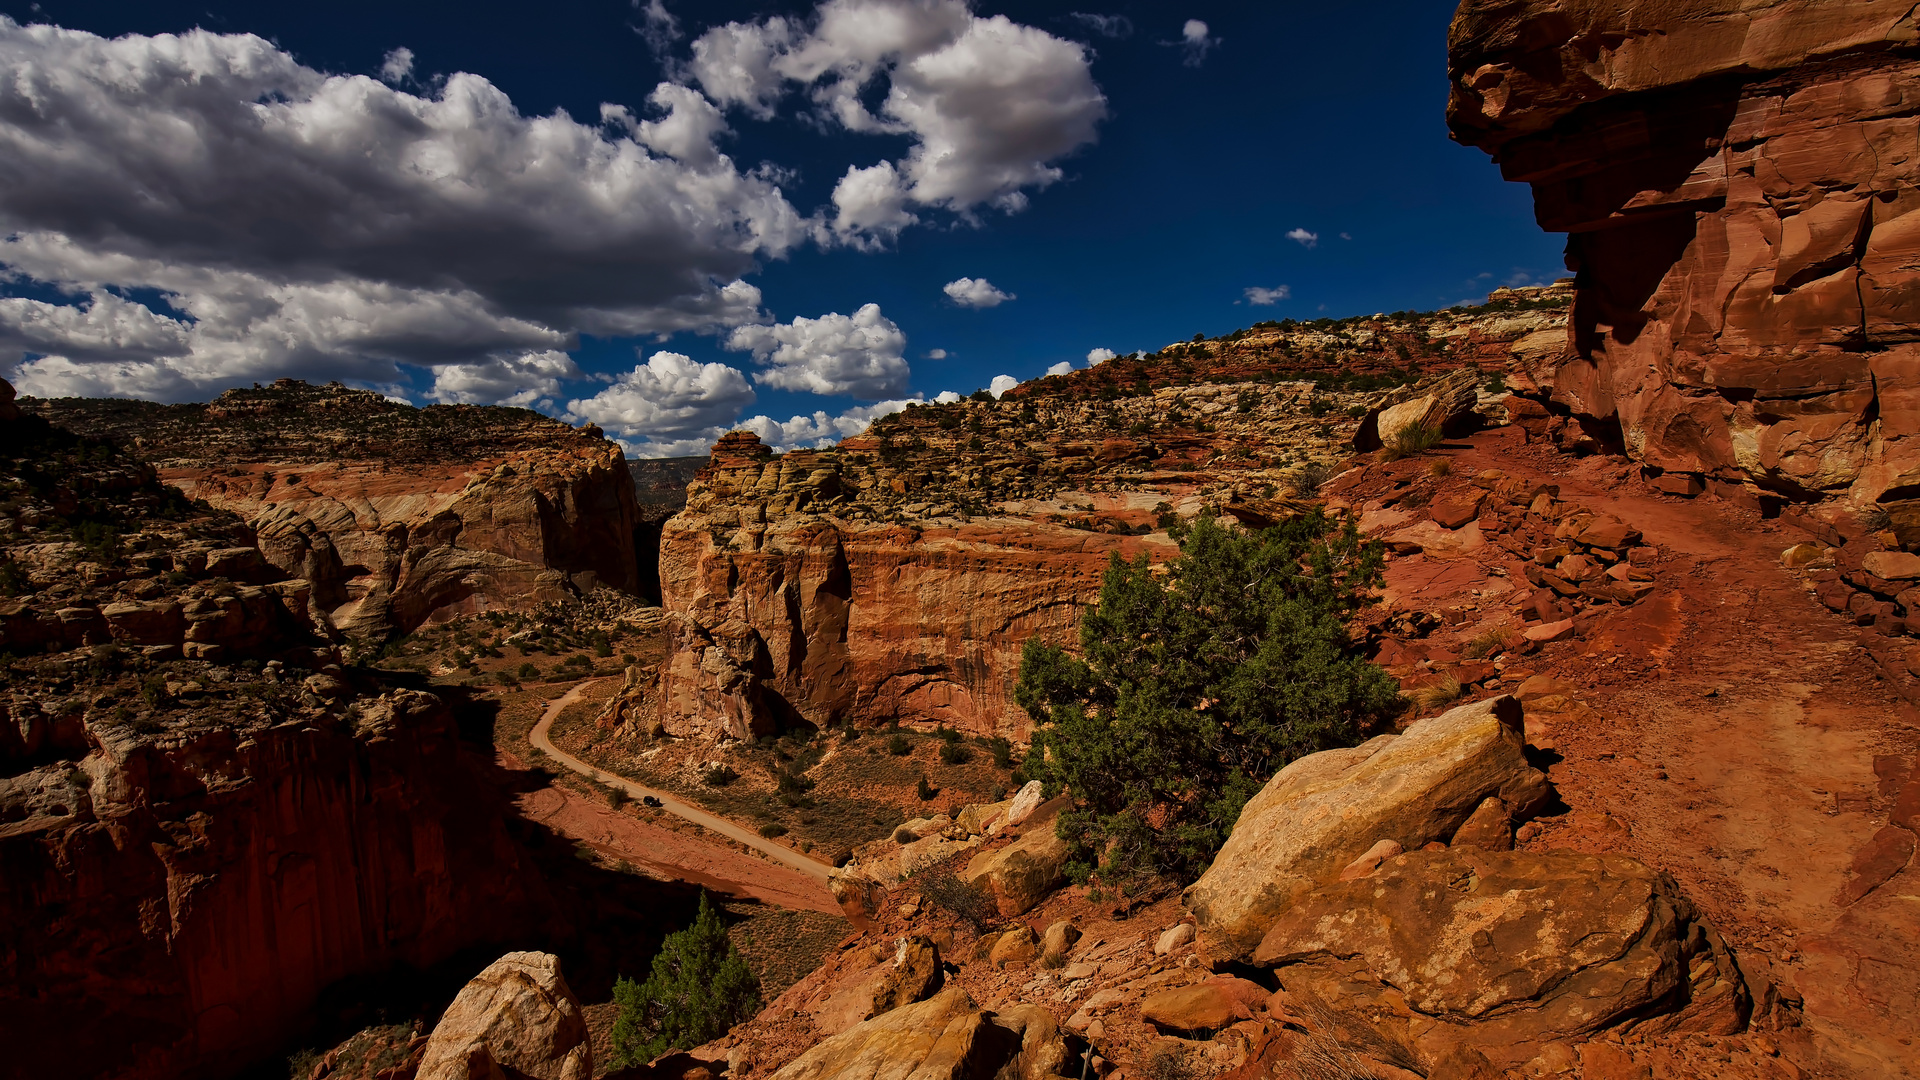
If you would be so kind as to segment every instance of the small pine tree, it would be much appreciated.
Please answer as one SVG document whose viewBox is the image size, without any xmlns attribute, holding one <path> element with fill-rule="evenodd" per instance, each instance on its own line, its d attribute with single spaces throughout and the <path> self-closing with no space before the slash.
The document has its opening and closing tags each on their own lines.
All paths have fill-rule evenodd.
<svg viewBox="0 0 1920 1080">
<path fill-rule="evenodd" d="M 612 1034 L 613 1065 L 617 1068 L 645 1064 L 670 1051 L 690 1049 L 717 1038 L 734 1025 L 751 1017 L 760 1007 L 757 980 L 728 937 L 725 928 L 703 890 L 693 925 L 666 937 L 644 984 L 618 977 L 613 991 L 618 1013 Z"/>
</svg>

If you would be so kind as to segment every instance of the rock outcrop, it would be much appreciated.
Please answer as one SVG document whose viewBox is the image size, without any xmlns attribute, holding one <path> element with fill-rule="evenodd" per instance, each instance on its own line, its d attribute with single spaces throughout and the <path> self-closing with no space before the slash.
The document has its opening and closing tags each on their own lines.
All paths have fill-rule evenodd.
<svg viewBox="0 0 1920 1080">
<path fill-rule="evenodd" d="M 1452 1045 L 1470 1046 L 1500 1064 L 1526 1063 L 1548 1042 L 1574 1040 L 1617 1026 L 1728 1034 L 1743 1027 L 1751 1006 L 1733 956 L 1666 879 L 1630 857 L 1567 852 L 1523 853 L 1451 849 L 1402 853 L 1363 879 L 1334 883 L 1305 894 L 1278 916 L 1253 956 L 1253 963 L 1276 970 L 1284 987 L 1328 1001 L 1396 991 L 1418 1019 L 1415 1040 L 1432 1054 Z"/>
<path fill-rule="evenodd" d="M 492 1080 L 501 1076 L 532 1080 L 591 1080 L 594 1073 L 587 1028 L 580 1004 L 561 972 L 558 958 L 546 952 L 510 952 L 491 964 L 467 983 L 448 1007 L 430 1036 L 414 1080 Z"/>
<path fill-rule="evenodd" d="M 879 1080 L 894 1077 L 1006 1077 L 1010 1080 L 1044 1080 L 1057 1075 L 1068 1057 L 1052 1020 L 1043 1010 L 1030 1007 L 1012 1009 L 998 1015 L 980 1010 L 964 990 L 950 989 L 919 1003 L 894 1009 L 822 1042 L 771 1075 L 777 1080 Z"/>
<path fill-rule="evenodd" d="M 1517 819 L 1537 810 L 1552 794 L 1545 775 L 1527 764 L 1520 703 L 1508 695 L 1461 706 L 1410 726 L 1404 734 L 1379 736 L 1357 747 L 1307 755 L 1281 770 L 1249 801 L 1213 864 L 1186 892 L 1186 905 L 1194 912 L 1207 948 L 1226 959 L 1242 959 L 1252 953 L 1273 922 L 1311 890 L 1338 877 L 1347 867 L 1384 839 L 1407 851 L 1450 838 L 1488 798 L 1497 798 Z"/>
<path fill-rule="evenodd" d="M 1920 461 L 1920 262 L 1920 159 L 1906 148 L 1920 101 L 1920 64 L 1909 50 L 1920 38 L 1910 6 L 1886 1 L 1837 5 L 1800 0 L 1688 0 L 1659 4 L 1467 0 L 1455 15 L 1450 37 L 1450 124 L 1456 139 L 1491 152 L 1507 179 L 1532 183 L 1540 225 L 1570 234 L 1566 260 L 1578 274 L 1568 350 L 1528 369 L 1536 384 L 1577 415 L 1611 428 L 1624 450 L 1650 466 L 1798 500 L 1840 495 L 1861 506 L 1900 486 Z"/>
<path fill-rule="evenodd" d="M 233 514 L 190 504 L 112 446 L 22 415 L 0 426 L 0 867 L 0 953 L 7 973 L 0 999 L 10 1030 L 34 1033 L 9 1049 L 7 1074 L 157 1078 L 229 1075 L 283 1048 L 329 985 L 403 965 L 423 968 L 551 915 L 544 892 L 495 806 L 461 763 L 452 709 L 438 696 L 381 686 L 342 667 L 294 602 L 305 582 L 274 582 L 248 528 Z"/>
<path fill-rule="evenodd" d="M 329 634 L 372 642 L 454 614 L 494 608 L 519 609 L 602 585 L 632 592 L 641 586 L 634 550 L 638 514 L 634 486 L 617 443 L 525 410 L 472 406 L 413 408 L 365 391 L 282 380 L 271 387 L 229 391 L 204 406 L 73 399 L 26 402 L 27 408 L 53 422 L 113 440 L 154 462 L 160 479 L 247 520 L 275 577 L 304 580 L 310 619 Z"/>
</svg>

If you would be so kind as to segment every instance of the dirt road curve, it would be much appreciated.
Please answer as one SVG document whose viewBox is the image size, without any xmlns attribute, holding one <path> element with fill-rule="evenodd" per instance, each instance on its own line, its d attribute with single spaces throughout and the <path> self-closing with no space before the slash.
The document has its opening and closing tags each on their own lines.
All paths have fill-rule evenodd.
<svg viewBox="0 0 1920 1080">
<path fill-rule="evenodd" d="M 575 772 L 626 792 L 635 799 L 653 798 L 659 801 L 665 811 L 715 833 L 753 848 L 780 864 L 813 880 L 820 887 L 817 892 L 824 894 L 832 869 L 828 864 L 763 837 L 730 821 L 689 805 L 664 792 L 646 787 L 582 761 L 555 746 L 547 735 L 551 726 L 564 709 L 578 699 L 591 682 L 582 683 L 550 702 L 529 737 L 533 745 Z M 812 903 L 801 906 L 823 910 L 838 911 L 829 895 L 824 908 Z M 755 866 L 763 873 L 770 868 L 756 862 Z M 738 882 L 745 887 L 753 882 Z"/>
</svg>

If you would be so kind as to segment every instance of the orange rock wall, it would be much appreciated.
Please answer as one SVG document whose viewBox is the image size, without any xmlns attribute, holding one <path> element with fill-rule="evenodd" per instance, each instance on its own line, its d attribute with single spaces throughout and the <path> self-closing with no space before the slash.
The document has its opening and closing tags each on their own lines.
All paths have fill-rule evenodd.
<svg viewBox="0 0 1920 1080">
<path fill-rule="evenodd" d="M 165 748 L 136 739 L 100 747 L 63 780 L 59 764 L 5 783 L 74 784 L 48 810 L 0 826 L 0 1005 L 13 1032 L 5 1076 L 219 1077 L 282 1048 L 326 986 L 348 976 L 437 962 L 467 946 L 500 939 L 547 916 L 532 891 L 541 888 L 496 814 L 476 805 L 475 786 L 459 766 L 450 713 L 437 699 L 401 691 L 356 731 L 287 725 L 253 733 L 237 744 L 228 730 L 206 731 Z"/>
<path fill-rule="evenodd" d="M 1541 227 L 1569 233 L 1568 264 L 1577 274 L 1568 358 L 1538 377 L 1557 401 L 1583 416 L 1616 423 L 1631 455 L 1663 469 L 1703 474 L 1796 499 L 1841 495 L 1867 503 L 1920 461 L 1920 155 L 1914 144 L 1920 105 L 1920 62 L 1895 50 L 1919 41 L 1909 4 L 1684 0 L 1626 3 L 1467 0 L 1457 11 L 1450 38 L 1450 123 L 1457 139 L 1490 151 L 1508 179 L 1532 183 Z"/>
</svg>

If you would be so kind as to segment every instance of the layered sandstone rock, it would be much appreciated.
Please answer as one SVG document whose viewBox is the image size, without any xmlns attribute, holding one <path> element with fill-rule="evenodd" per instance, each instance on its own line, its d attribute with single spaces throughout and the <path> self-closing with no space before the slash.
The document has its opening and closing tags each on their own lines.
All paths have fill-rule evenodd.
<svg viewBox="0 0 1920 1080">
<path fill-rule="evenodd" d="M 1068 1055 L 1053 1021 L 1042 1009 L 1021 1006 L 998 1015 L 980 1010 L 964 990 L 950 989 L 917 1004 L 897 1008 L 823 1041 L 772 1075 L 777 1080 L 830 1080 L 842 1077 L 918 1077 L 1003 1076 L 1011 1080 L 1046 1080 L 1057 1075 Z"/>
<path fill-rule="evenodd" d="M 1615 1026 L 1728 1034 L 1744 1026 L 1751 1005 L 1733 956 L 1666 878 L 1626 856 L 1450 850 L 1400 854 L 1363 879 L 1326 885 L 1299 898 L 1271 927 L 1252 958 L 1257 965 L 1274 967 L 1285 988 L 1333 1001 L 1350 994 L 1398 992 L 1417 1022 L 1409 1028 L 1430 1053 L 1454 1045 L 1470 1046 L 1503 1065 L 1527 1062 L 1545 1042 L 1578 1039 Z"/>
<path fill-rule="evenodd" d="M 592 1051 L 579 1001 L 561 973 L 559 959 L 550 953 L 513 951 L 488 966 L 464 986 L 434 1028 L 417 1071 L 415 1080 L 488 1080 L 500 1076 L 525 1077 L 531 1080 L 592 1080 Z"/>
<path fill-rule="evenodd" d="M 1573 413 L 1613 426 L 1629 454 L 1660 469 L 1700 474 L 1799 499 L 1838 495 L 1869 504 L 1920 463 L 1920 261 L 1920 160 L 1911 150 L 1914 112 L 1920 108 L 1920 62 L 1900 50 L 1917 42 L 1910 4 L 1684 0 L 1658 4 L 1466 0 L 1456 15 L 1450 38 L 1450 123 L 1456 138 L 1491 152 L 1508 179 L 1532 183 L 1541 226 L 1570 233 L 1567 263 L 1578 271 L 1569 352 L 1532 368 L 1536 381 Z"/>
<path fill-rule="evenodd" d="M 1488 798 L 1497 798 L 1517 816 L 1536 810 L 1550 793 L 1545 776 L 1526 763 L 1522 708 L 1513 697 L 1503 696 L 1465 705 L 1414 724 L 1403 735 L 1383 735 L 1357 747 L 1309 754 L 1281 770 L 1247 804 L 1228 839 L 1205 874 L 1186 891 L 1186 904 L 1195 914 L 1209 949 L 1226 958 L 1243 958 L 1253 951 L 1273 921 L 1313 888 L 1336 879 L 1345 868 L 1385 839 L 1408 851 L 1452 836 Z"/>
<path fill-rule="evenodd" d="M 60 424 L 112 439 L 154 461 L 161 479 L 248 520 L 276 577 L 306 580 L 311 619 L 328 632 L 374 641 L 453 614 L 492 608 L 518 609 L 602 585 L 631 592 L 640 586 L 634 543 L 638 513 L 633 484 L 620 449 L 593 429 L 577 430 L 525 410 L 467 406 L 413 408 L 365 391 L 283 380 L 266 389 L 232 390 L 205 406 L 74 399 L 27 402 L 28 408 Z"/>
</svg>

